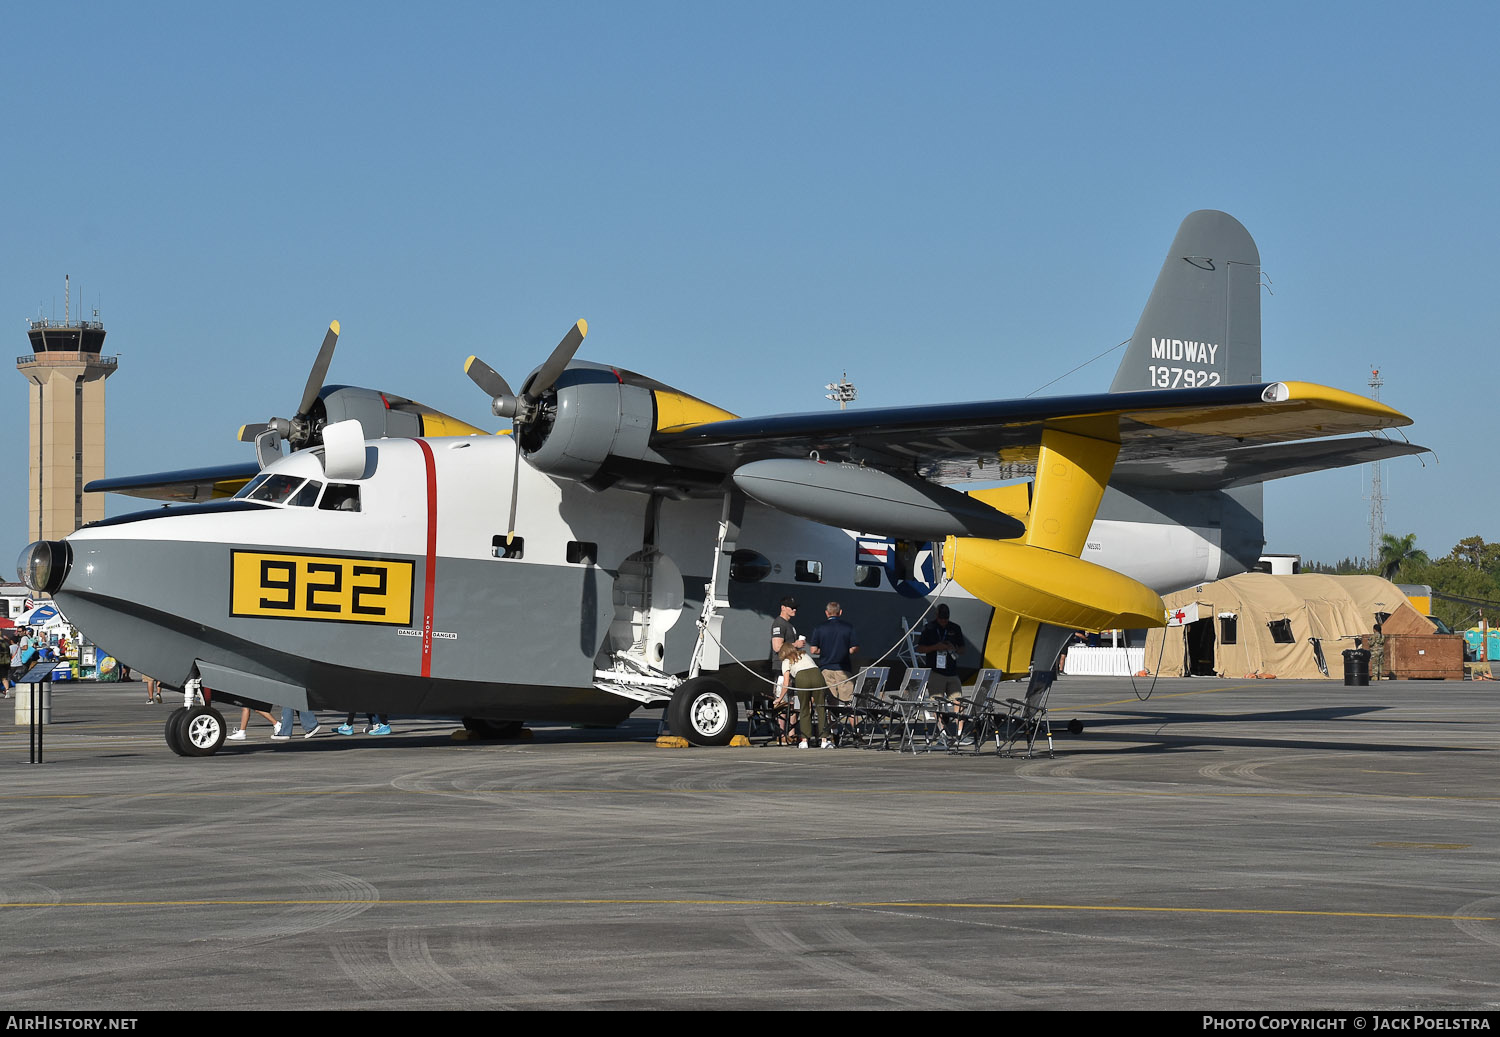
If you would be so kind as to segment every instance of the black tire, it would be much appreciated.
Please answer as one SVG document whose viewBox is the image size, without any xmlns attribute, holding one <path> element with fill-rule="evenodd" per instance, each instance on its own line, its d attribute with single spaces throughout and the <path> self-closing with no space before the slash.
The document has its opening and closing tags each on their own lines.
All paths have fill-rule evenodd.
<svg viewBox="0 0 1500 1037">
<path fill-rule="evenodd" d="M 685 682 L 676 689 L 668 709 L 668 720 L 673 733 L 698 746 L 724 746 L 731 741 L 737 729 L 738 719 L 737 703 L 731 692 L 717 679 L 698 677 Z"/>
<path fill-rule="evenodd" d="M 196 706 L 180 720 L 179 737 L 183 747 L 183 755 L 200 757 L 214 754 L 223 744 L 227 731 L 223 716 L 216 710 L 208 706 Z"/>
<path fill-rule="evenodd" d="M 524 725 L 524 721 L 513 720 L 507 721 L 492 720 L 484 718 L 464 717 L 462 721 L 464 728 L 474 734 L 487 739 L 514 739 L 519 738 Z"/>
<path fill-rule="evenodd" d="M 167 744 L 176 755 L 183 756 L 188 755 L 182 736 L 181 722 L 188 712 L 187 708 L 179 706 L 170 712 L 164 726 L 164 736 Z"/>
</svg>

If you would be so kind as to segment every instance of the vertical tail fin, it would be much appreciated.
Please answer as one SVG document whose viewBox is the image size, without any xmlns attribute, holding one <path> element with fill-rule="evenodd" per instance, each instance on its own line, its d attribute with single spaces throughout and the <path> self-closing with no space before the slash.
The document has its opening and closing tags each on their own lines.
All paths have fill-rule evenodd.
<svg viewBox="0 0 1500 1037">
<path fill-rule="evenodd" d="M 1228 214 L 1211 209 L 1191 213 L 1181 223 L 1124 357 L 1109 390 L 1113 392 L 1260 382 L 1261 378 L 1260 309 L 1260 259 L 1254 240 L 1240 223 Z"/>
<path fill-rule="evenodd" d="M 1189 214 L 1181 223 L 1111 387 L 1113 392 L 1261 382 L 1260 259 L 1254 240 L 1238 221 L 1222 211 L 1202 210 Z M 1219 548 L 1219 572 L 1204 574 L 1210 579 L 1243 571 L 1255 562 L 1264 546 L 1263 485 L 1256 483 L 1224 491 L 1172 492 L 1111 485 L 1100 508 L 1099 518 L 1179 524 L 1195 530 Z"/>
</svg>

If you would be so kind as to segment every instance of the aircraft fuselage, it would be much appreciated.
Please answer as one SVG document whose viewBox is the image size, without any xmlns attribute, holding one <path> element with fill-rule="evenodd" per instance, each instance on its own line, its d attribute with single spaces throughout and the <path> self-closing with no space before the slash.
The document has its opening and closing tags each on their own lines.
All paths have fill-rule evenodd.
<svg viewBox="0 0 1500 1037">
<path fill-rule="evenodd" d="M 328 480 L 315 450 L 275 461 L 235 499 L 121 516 L 80 529 L 71 536 L 72 566 L 55 596 L 66 615 L 100 646 L 138 670 L 178 687 L 195 675 L 226 697 L 317 709 L 606 722 L 622 719 L 637 703 L 592 687 L 594 672 L 617 652 L 632 651 L 666 673 L 686 672 L 697 636 L 695 620 L 714 559 L 720 500 L 670 499 L 617 489 L 594 490 L 520 466 L 515 544 L 506 543 L 515 444 L 509 436 L 371 440 L 360 479 Z M 931 603 L 919 578 L 898 591 L 891 573 L 858 561 L 855 534 L 748 503 L 737 541 L 741 556 L 724 614 L 720 678 L 735 687 L 733 657 L 761 666 L 768 652 L 768 623 L 784 595 L 800 599 L 799 631 L 816 626 L 826 600 L 839 600 L 858 630 L 866 660 L 896 645 Z M 1209 528 L 1100 519 L 1084 555 L 1166 591 L 1218 576 L 1225 561 Z M 992 608 L 951 584 L 943 597 L 975 645 L 985 636 Z"/>
</svg>

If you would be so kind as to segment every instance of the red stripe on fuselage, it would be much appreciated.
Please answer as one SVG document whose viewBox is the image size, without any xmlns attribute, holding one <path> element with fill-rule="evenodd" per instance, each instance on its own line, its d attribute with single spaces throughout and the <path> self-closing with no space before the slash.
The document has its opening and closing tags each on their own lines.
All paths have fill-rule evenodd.
<svg viewBox="0 0 1500 1037">
<path fill-rule="evenodd" d="M 431 677 L 431 663 L 435 582 L 437 522 L 437 488 L 434 456 L 431 448 L 423 439 L 416 439 L 417 443 L 421 449 L 425 465 L 427 514 L 426 555 L 424 590 L 421 677 Z"/>
</svg>

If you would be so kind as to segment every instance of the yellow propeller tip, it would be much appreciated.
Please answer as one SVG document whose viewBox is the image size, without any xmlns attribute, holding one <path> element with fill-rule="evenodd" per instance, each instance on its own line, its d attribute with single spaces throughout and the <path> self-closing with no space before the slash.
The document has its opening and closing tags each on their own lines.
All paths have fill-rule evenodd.
<svg viewBox="0 0 1500 1037">
<path fill-rule="evenodd" d="M 464 364 L 464 372 L 467 374 L 472 366 L 477 360 L 477 356 L 471 355 L 466 360 Z"/>
<path fill-rule="evenodd" d="M 334 320 L 330 322 L 329 329 L 336 335 L 340 334 L 340 324 L 338 320 Z"/>
<path fill-rule="evenodd" d="M 247 425 L 240 426 L 236 436 L 238 441 L 244 441 L 244 435 Z"/>
<path fill-rule="evenodd" d="M 580 319 L 576 322 L 576 326 L 582 335 L 586 336 L 588 332 L 588 325 L 586 319 Z"/>
</svg>

